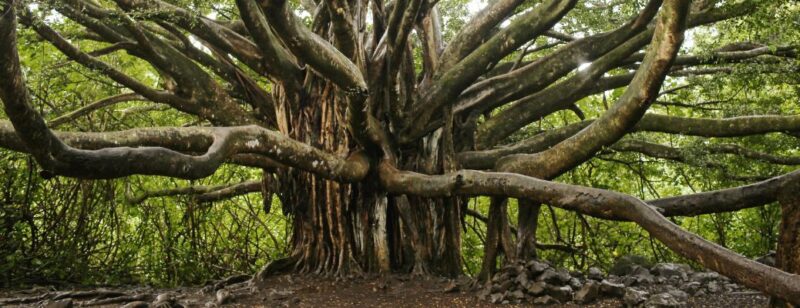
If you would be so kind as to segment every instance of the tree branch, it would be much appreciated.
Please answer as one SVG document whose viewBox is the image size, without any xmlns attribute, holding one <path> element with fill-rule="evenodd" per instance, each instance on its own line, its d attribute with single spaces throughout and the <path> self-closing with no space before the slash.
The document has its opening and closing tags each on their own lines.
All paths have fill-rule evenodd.
<svg viewBox="0 0 800 308">
<path fill-rule="evenodd" d="M 75 110 L 66 114 L 62 115 L 47 122 L 49 127 L 56 127 L 73 120 L 81 116 L 86 115 L 96 110 L 106 107 L 125 102 L 134 101 L 142 101 L 147 100 L 139 94 L 131 93 L 125 93 L 104 98 Z"/>
<path fill-rule="evenodd" d="M 746 258 L 684 230 L 668 220 L 653 207 L 643 201 L 628 195 L 604 190 L 551 182 L 515 174 L 486 172 L 463 170 L 450 174 L 431 176 L 396 170 L 388 164 L 381 163 L 380 170 L 381 183 L 393 194 L 411 194 L 432 197 L 459 195 L 478 195 L 503 196 L 527 199 L 556 206 L 588 215 L 602 218 L 619 217 L 635 222 L 675 252 L 704 266 L 725 275 L 742 284 L 800 304 L 800 276 L 782 271 Z"/>
<path fill-rule="evenodd" d="M 632 127 L 639 121 L 656 97 L 683 40 L 683 32 L 686 26 L 686 18 L 690 2 L 682 0 L 666 1 L 658 19 L 653 40 L 642 65 L 635 75 L 630 85 L 614 105 L 597 120 L 585 129 L 547 150 L 536 154 L 509 156 L 498 161 L 496 168 L 503 171 L 511 171 L 548 179 L 553 178 L 587 160 L 603 147 L 619 140 Z"/>
</svg>

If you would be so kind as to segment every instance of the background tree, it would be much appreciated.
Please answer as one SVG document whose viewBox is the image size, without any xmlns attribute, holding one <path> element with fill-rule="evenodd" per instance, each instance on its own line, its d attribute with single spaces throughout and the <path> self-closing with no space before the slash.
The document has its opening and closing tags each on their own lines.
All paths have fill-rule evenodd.
<svg viewBox="0 0 800 308">
<path fill-rule="evenodd" d="M 437 9 L 450 4 L 425 1 L 257 1 L 213 2 L 214 16 L 197 12 L 204 2 L 142 0 L 76 1 L 3 1 L 0 32 L 0 95 L 9 121 L 0 125 L 0 146 L 29 153 L 41 167 L 40 176 L 108 179 L 147 174 L 195 180 L 213 175 L 225 163 L 260 169 L 261 179 L 215 187 L 194 187 L 142 193 L 132 199 L 191 193 L 207 200 L 261 190 L 268 211 L 271 192 L 278 194 L 283 212 L 291 217 L 291 250 L 286 258 L 270 263 L 258 276 L 285 270 L 341 275 L 393 271 L 454 276 L 462 272 L 461 242 L 468 196 L 491 196 L 481 278 L 492 274 L 499 254 L 507 260 L 535 257 L 537 225 L 543 204 L 603 219 L 633 221 L 678 254 L 747 285 L 790 300 L 800 298 L 799 276 L 753 262 L 682 228 L 664 217 L 729 212 L 774 202 L 785 185 L 796 181 L 796 173 L 782 174 L 749 186 L 650 200 L 603 189 L 551 181 L 613 153 L 630 153 L 723 169 L 728 165 L 696 156 L 726 154 L 778 164 L 795 164 L 796 159 L 758 150 L 747 143 L 694 142 L 683 137 L 723 138 L 799 132 L 800 118 L 781 107 L 743 114 L 731 100 L 744 100 L 726 80 L 706 83 L 698 76 L 728 74 L 744 67 L 760 74 L 796 74 L 796 32 L 776 31 L 753 41 L 727 35 L 732 17 L 751 22 L 745 26 L 764 29 L 762 14 L 782 13 L 796 19 L 797 5 L 770 2 L 678 1 L 614 4 L 560 0 L 535 2 L 495 1 L 464 22 Z M 109 93 L 92 103 L 60 113 L 63 104 L 31 96 L 17 50 L 37 40 L 45 41 L 97 82 L 108 83 Z M 124 130 L 90 127 L 58 132 L 51 129 L 108 107 L 133 101 L 150 102 L 150 110 L 170 114 L 160 120 L 173 127 L 143 125 Z M 681 51 L 686 30 L 716 32 L 717 41 L 697 42 Z M 507 197 L 518 200 L 516 236 L 511 232 Z M 790 78 L 765 83 L 793 98 Z M 783 220 L 783 235 L 795 232 L 790 214 Z M 695 103 L 681 100 L 686 97 L 709 99 Z M 18 42 L 17 20 L 25 26 Z M 607 8 L 615 18 L 600 19 Z M 725 231 L 716 241 L 725 246 Z M 58 90 L 80 94 L 80 88 Z M 48 122 L 42 115 L 56 113 Z M 453 33 L 447 29 L 463 22 Z"/>
</svg>

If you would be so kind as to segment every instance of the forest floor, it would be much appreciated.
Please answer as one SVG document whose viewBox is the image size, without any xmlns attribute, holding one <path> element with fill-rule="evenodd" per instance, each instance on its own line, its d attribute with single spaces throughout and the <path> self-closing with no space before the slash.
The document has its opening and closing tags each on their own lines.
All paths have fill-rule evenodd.
<svg viewBox="0 0 800 308">
<path fill-rule="evenodd" d="M 226 307 L 489 307 L 498 306 L 479 299 L 476 290 L 466 287 L 467 281 L 456 282 L 438 278 L 422 279 L 401 275 L 377 276 L 360 279 L 348 279 L 342 280 L 296 275 L 283 275 L 268 278 L 257 286 L 235 278 L 226 283 L 201 287 L 189 287 L 169 289 L 157 289 L 141 287 L 122 287 L 95 289 L 81 288 L 55 291 L 42 287 L 24 290 L 0 290 L 0 307 L 118 307 L 124 305 L 128 307 L 155 307 L 159 304 L 172 303 L 162 307 L 181 307 L 175 304 L 192 307 L 213 307 L 221 303 Z M 690 297 L 686 303 L 690 307 L 766 307 L 768 302 L 766 297 L 755 292 L 733 292 Z M 619 299 L 605 298 L 583 307 L 621 307 L 624 303 Z M 575 303 L 549 306 L 552 307 L 579 307 Z M 531 306 L 529 305 L 501 305 L 511 307 Z"/>
</svg>

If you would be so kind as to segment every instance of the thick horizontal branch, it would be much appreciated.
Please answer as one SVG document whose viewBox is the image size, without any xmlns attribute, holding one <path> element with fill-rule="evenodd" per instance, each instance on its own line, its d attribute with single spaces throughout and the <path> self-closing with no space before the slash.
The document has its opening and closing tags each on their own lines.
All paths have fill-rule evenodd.
<svg viewBox="0 0 800 308">
<path fill-rule="evenodd" d="M 715 119 L 678 117 L 648 113 L 633 127 L 632 131 L 677 134 L 705 137 L 738 137 L 780 132 L 785 133 L 795 133 L 800 132 L 800 115 L 790 116 L 767 115 L 738 117 Z M 506 156 L 525 153 L 531 154 L 543 151 L 557 143 L 571 136 L 595 121 L 588 120 L 575 123 L 556 129 L 546 131 L 511 145 L 499 146 L 488 150 L 478 151 L 465 151 L 458 154 L 459 163 L 466 168 L 477 169 L 486 169 L 493 168 L 498 159 Z"/>
<path fill-rule="evenodd" d="M 54 137 L 63 142 L 67 146 L 79 149 L 71 159 L 75 159 L 77 166 L 64 166 L 65 170 L 54 173 L 81 178 L 107 178 L 138 174 L 149 174 L 191 179 L 211 175 L 223 162 L 230 161 L 263 167 L 280 167 L 275 161 L 286 166 L 297 168 L 314 173 L 326 178 L 347 181 L 357 181 L 365 176 L 369 165 L 362 154 L 355 154 L 346 160 L 311 146 L 291 139 L 277 132 L 256 126 L 241 126 L 225 128 L 193 127 L 175 128 L 146 128 L 123 131 L 98 133 L 54 132 Z M 17 136 L 13 126 L 0 120 L 0 147 L 22 152 L 31 152 L 25 142 Z M 209 156 L 222 155 L 217 159 L 200 159 Z M 185 153 L 206 153 L 200 156 L 193 156 Z M 86 155 L 87 163 L 80 160 L 81 155 Z M 264 157 L 275 160 L 265 162 Z M 118 166 L 104 160 L 115 161 Z M 94 167 L 88 162 L 98 162 Z M 98 151 L 97 155 L 92 155 L 93 151 Z"/>
<path fill-rule="evenodd" d="M 589 95 L 625 86 L 633 79 L 633 74 L 626 74 L 602 78 L 598 78 L 618 64 L 618 60 L 625 54 L 615 56 L 613 51 L 597 60 L 587 69 L 564 81 L 521 99 L 492 117 L 479 126 L 475 139 L 476 149 L 487 148 L 494 145 L 514 132 L 530 123 L 554 112 L 568 108 L 581 99 Z M 669 74 L 673 76 L 697 75 L 709 73 L 723 73 L 727 71 L 713 70 L 690 70 L 686 67 L 707 64 L 727 64 L 768 54 L 770 49 L 762 48 L 738 52 L 728 52 L 724 55 L 705 57 L 691 55 L 677 57 L 673 65 L 674 68 L 680 67 L 682 69 L 673 69 Z M 781 48 L 782 52 L 789 52 L 790 47 Z"/>
<path fill-rule="evenodd" d="M 501 196 L 527 199 L 601 218 L 620 217 L 636 223 L 675 252 L 706 267 L 723 274 L 744 285 L 761 290 L 771 295 L 800 303 L 800 276 L 782 271 L 746 258 L 684 230 L 668 220 L 652 206 L 634 197 L 611 191 L 551 182 L 516 174 L 462 170 L 455 173 L 435 176 L 399 171 L 385 163 L 380 165 L 380 176 L 382 184 L 393 194 L 410 194 L 434 197 L 457 195 L 478 195 Z"/>
</svg>

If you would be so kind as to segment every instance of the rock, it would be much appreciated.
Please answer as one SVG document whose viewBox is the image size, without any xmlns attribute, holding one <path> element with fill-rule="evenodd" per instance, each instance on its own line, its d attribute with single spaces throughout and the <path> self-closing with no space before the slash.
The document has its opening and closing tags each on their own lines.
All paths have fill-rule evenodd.
<svg viewBox="0 0 800 308">
<path fill-rule="evenodd" d="M 654 284 L 655 278 L 647 268 L 638 265 L 634 265 L 632 272 L 629 276 L 635 278 L 636 284 L 641 284 L 645 285 Z"/>
<path fill-rule="evenodd" d="M 684 302 L 688 300 L 689 296 L 686 292 L 676 289 L 672 289 L 666 292 L 677 300 L 681 302 Z"/>
<path fill-rule="evenodd" d="M 567 286 L 549 286 L 546 291 L 546 293 L 561 302 L 567 302 L 572 300 L 573 295 L 573 291 L 571 287 Z"/>
<path fill-rule="evenodd" d="M 658 276 L 668 278 L 675 277 L 679 277 L 684 280 L 688 280 L 688 273 L 691 273 L 691 267 L 685 264 L 667 263 L 659 263 L 654 266 L 651 271 L 654 274 Z"/>
<path fill-rule="evenodd" d="M 701 289 L 702 286 L 700 282 L 695 281 L 691 281 L 681 286 L 682 290 L 683 290 L 689 294 L 694 295 L 697 291 Z"/>
<path fill-rule="evenodd" d="M 694 297 L 703 297 L 707 295 L 707 294 L 704 290 L 700 290 L 693 294 Z"/>
<path fill-rule="evenodd" d="M 224 289 L 221 289 L 217 291 L 215 296 L 217 305 L 222 305 L 228 303 L 232 298 L 232 294 L 228 291 Z"/>
<path fill-rule="evenodd" d="M 737 291 L 742 287 L 737 284 L 733 283 L 729 283 L 724 285 L 724 288 L 726 292 L 732 292 Z"/>
<path fill-rule="evenodd" d="M 702 283 L 700 284 L 704 284 L 711 281 L 718 280 L 722 277 L 717 273 L 715 272 L 699 272 L 692 274 L 691 277 L 690 276 L 691 281 L 696 281 Z"/>
<path fill-rule="evenodd" d="M 574 300 L 579 303 L 589 303 L 593 301 L 599 297 L 600 293 L 600 283 L 596 281 L 592 280 L 587 280 L 583 287 L 579 291 L 575 293 Z"/>
<path fill-rule="evenodd" d="M 711 281 L 707 284 L 706 289 L 709 294 L 714 294 L 719 293 L 723 291 L 723 287 L 721 285 L 718 281 Z"/>
<path fill-rule="evenodd" d="M 645 257 L 633 255 L 626 255 L 617 259 L 608 273 L 619 276 L 623 276 L 631 274 L 634 270 L 634 266 L 640 266 L 646 268 L 650 268 L 653 266 L 651 264 Z"/>
<path fill-rule="evenodd" d="M 644 306 L 648 308 L 662 308 L 681 307 L 681 303 L 671 295 L 668 293 L 661 293 L 652 296 L 646 300 Z"/>
<path fill-rule="evenodd" d="M 603 280 L 605 275 L 604 275 L 603 271 L 596 267 L 591 267 L 588 269 L 588 273 L 587 278 L 594 280 L 601 281 Z"/>
<path fill-rule="evenodd" d="M 526 288 L 530 283 L 527 272 L 522 272 L 516 277 L 515 282 L 523 288 Z"/>
<path fill-rule="evenodd" d="M 642 303 L 647 299 L 648 292 L 642 291 L 632 288 L 627 288 L 623 297 L 623 302 L 626 307 L 633 307 L 637 306 Z"/>
<path fill-rule="evenodd" d="M 493 282 L 497 283 L 498 282 L 506 281 L 508 280 L 510 276 L 509 273 L 505 272 L 501 272 L 497 273 L 493 276 L 492 281 Z"/>
<path fill-rule="evenodd" d="M 544 295 L 544 296 L 537 297 L 533 302 L 534 305 L 544 305 L 559 304 L 558 300 L 557 300 L 552 297 L 548 295 Z"/>
<path fill-rule="evenodd" d="M 504 299 L 504 295 L 501 293 L 494 293 L 490 295 L 490 302 L 494 304 L 496 304 L 501 303 Z"/>
<path fill-rule="evenodd" d="M 573 277 L 574 278 L 570 278 L 568 284 L 573 290 L 576 289 L 580 289 L 583 285 L 583 284 L 580 279 Z"/>
<path fill-rule="evenodd" d="M 526 267 L 531 275 L 534 276 L 538 275 L 551 267 L 547 264 L 536 260 L 532 260 L 527 262 Z"/>
<path fill-rule="evenodd" d="M 514 282 L 510 280 L 506 280 L 498 283 L 493 284 L 492 287 L 492 292 L 499 292 L 501 293 L 507 291 L 512 288 L 513 283 Z"/>
<path fill-rule="evenodd" d="M 763 264 L 773 267 L 777 266 L 776 265 L 776 252 L 774 251 L 770 251 L 765 255 L 757 258 L 756 261 Z"/>
<path fill-rule="evenodd" d="M 600 290 L 602 294 L 618 297 L 623 297 L 625 294 L 625 285 L 617 283 L 612 282 L 607 280 L 602 280 L 600 283 Z"/>
<path fill-rule="evenodd" d="M 525 295 L 523 291 L 519 290 L 516 290 L 507 295 L 509 295 L 509 297 L 519 300 L 521 300 L 525 299 Z"/>
<path fill-rule="evenodd" d="M 546 282 L 541 281 L 530 284 L 526 289 L 526 290 L 529 294 L 534 295 L 538 295 L 542 294 L 545 290 L 547 286 Z"/>
<path fill-rule="evenodd" d="M 485 287 L 480 290 L 477 295 L 479 299 L 484 300 L 484 301 L 489 299 L 488 298 L 491 293 L 491 288 L 489 287 Z"/>
<path fill-rule="evenodd" d="M 50 301 L 43 306 L 46 308 L 72 308 L 73 306 L 73 301 L 70 299 L 62 299 L 64 300 Z"/>
<path fill-rule="evenodd" d="M 547 269 L 537 277 L 537 281 L 543 281 L 549 284 L 553 284 L 562 285 L 568 282 L 571 277 L 569 275 L 565 270 L 561 270 L 557 271 L 552 269 Z"/>
</svg>

